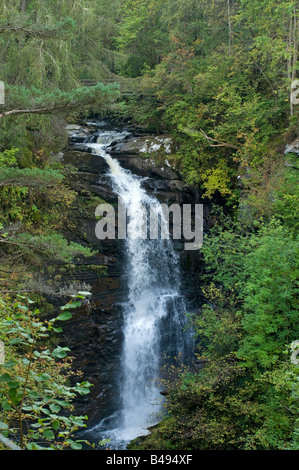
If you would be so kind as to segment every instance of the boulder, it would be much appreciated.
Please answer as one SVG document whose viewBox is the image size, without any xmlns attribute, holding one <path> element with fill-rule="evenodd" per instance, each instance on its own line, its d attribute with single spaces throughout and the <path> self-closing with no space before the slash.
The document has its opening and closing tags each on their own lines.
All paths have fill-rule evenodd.
<svg viewBox="0 0 299 470">
<path fill-rule="evenodd" d="M 87 172 L 95 174 L 103 173 L 107 172 L 108 168 L 106 161 L 102 158 L 96 155 L 94 155 L 90 152 L 86 152 L 78 150 L 71 149 L 64 152 L 63 157 L 63 161 L 65 165 L 71 165 L 79 171 L 83 172 Z"/>
<path fill-rule="evenodd" d="M 148 176 L 153 175 L 164 178 L 171 179 L 179 179 L 180 175 L 173 165 L 169 162 L 169 158 L 175 146 L 170 136 L 168 135 L 162 136 L 146 135 L 144 136 L 130 137 L 120 142 L 114 142 L 107 148 L 107 152 L 111 154 L 113 157 L 118 159 L 124 168 L 131 169 L 139 174 Z"/>
</svg>

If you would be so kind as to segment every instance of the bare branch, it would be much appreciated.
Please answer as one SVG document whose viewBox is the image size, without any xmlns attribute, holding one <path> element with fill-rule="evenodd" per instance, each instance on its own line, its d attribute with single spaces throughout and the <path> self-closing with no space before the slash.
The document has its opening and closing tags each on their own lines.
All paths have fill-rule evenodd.
<svg viewBox="0 0 299 470">
<path fill-rule="evenodd" d="M 44 247 L 39 247 L 34 245 L 23 243 L 11 242 L 13 241 L 7 240 L 0 240 L 0 243 L 4 243 L 16 246 L 20 246 L 33 248 L 42 251 L 48 251 L 48 248 Z"/>
<path fill-rule="evenodd" d="M 78 105 L 78 103 L 66 103 L 62 105 L 56 105 L 43 108 L 29 109 L 16 109 L 8 111 L 5 112 L 0 114 L 0 118 L 3 118 L 10 115 L 21 114 L 47 114 L 61 110 L 66 109 L 76 108 Z"/>
<path fill-rule="evenodd" d="M 72 31 L 73 27 L 72 22 L 67 19 L 61 21 L 55 26 L 51 27 L 47 27 L 40 25 L 35 25 L 27 22 L 23 20 L 18 19 L 13 23 L 6 23 L 2 21 L 0 24 L 0 34 L 14 33 L 24 35 L 28 37 L 38 37 L 44 39 L 51 38 L 55 38 L 60 39 L 62 35 L 68 34 Z"/>
<path fill-rule="evenodd" d="M 207 139 L 210 146 L 213 147 L 226 147 L 231 148 L 237 150 L 239 150 L 239 147 L 235 145 L 223 142 L 216 139 L 209 137 L 201 128 L 200 130 L 201 134 Z M 210 143 L 212 142 L 215 142 L 215 144 Z"/>
</svg>

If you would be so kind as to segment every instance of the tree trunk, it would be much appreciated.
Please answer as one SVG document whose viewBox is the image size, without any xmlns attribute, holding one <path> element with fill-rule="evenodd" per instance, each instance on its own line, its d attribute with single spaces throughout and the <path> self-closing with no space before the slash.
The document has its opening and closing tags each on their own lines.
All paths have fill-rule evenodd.
<svg viewBox="0 0 299 470">
<path fill-rule="evenodd" d="M 229 39 L 229 56 L 231 55 L 232 41 L 233 41 L 232 36 L 232 29 L 231 12 L 231 0 L 227 0 L 228 19 Z"/>
<path fill-rule="evenodd" d="M 298 43 L 299 23 L 297 20 L 297 14 L 296 9 L 294 6 L 293 14 L 290 23 L 290 31 L 289 46 L 288 69 L 288 75 L 291 82 L 291 93 L 293 92 L 293 88 L 292 84 L 293 84 L 296 78 L 297 74 L 297 69 L 296 71 L 298 56 Z M 290 106 L 290 112 L 292 116 L 294 113 L 294 103 L 291 95 Z"/>
<path fill-rule="evenodd" d="M 296 68 L 298 56 L 298 25 L 299 27 L 297 20 L 296 11 L 294 7 L 294 18 L 293 37 L 293 54 L 292 73 L 292 80 L 293 82 L 296 78 L 296 74 L 297 74 Z"/>
<path fill-rule="evenodd" d="M 21 13 L 25 13 L 27 4 L 27 0 L 21 0 L 21 4 L 20 9 L 21 7 Z"/>
</svg>

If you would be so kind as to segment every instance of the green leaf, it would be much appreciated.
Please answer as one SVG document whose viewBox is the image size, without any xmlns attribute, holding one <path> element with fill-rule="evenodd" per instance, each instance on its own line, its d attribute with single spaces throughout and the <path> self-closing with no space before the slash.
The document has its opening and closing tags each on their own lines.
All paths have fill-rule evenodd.
<svg viewBox="0 0 299 470">
<path fill-rule="evenodd" d="M 62 321 L 66 321 L 72 318 L 72 314 L 69 312 L 66 311 L 62 313 L 57 317 L 57 320 Z"/>
<path fill-rule="evenodd" d="M 27 449 L 30 450 L 53 450 L 45 447 L 44 447 L 37 445 L 39 444 L 33 443 L 31 443 L 27 445 Z"/>
<path fill-rule="evenodd" d="M 53 328 L 53 331 L 57 333 L 60 333 L 64 330 L 60 327 L 56 328 L 57 327 Z"/>
<path fill-rule="evenodd" d="M 4 364 L 5 367 L 10 369 L 14 367 L 17 363 L 15 360 L 12 359 L 8 361 Z"/>
<path fill-rule="evenodd" d="M 0 400 L 2 401 L 0 402 L 1 406 L 4 411 L 8 411 L 11 410 L 11 406 L 5 398 L 4 400 Z"/>
<path fill-rule="evenodd" d="M 81 384 L 76 384 L 76 386 L 74 388 L 75 391 L 81 395 L 81 396 L 86 395 L 90 393 L 90 392 L 89 388 L 93 385 L 88 382 L 84 382 Z"/>
<path fill-rule="evenodd" d="M 10 381 L 9 383 L 8 381 L 8 387 L 9 385 L 10 389 L 15 389 L 19 387 L 20 386 L 19 382 L 14 381 Z"/>
<path fill-rule="evenodd" d="M 66 357 L 68 351 L 70 351 L 70 349 L 66 347 L 62 347 L 58 346 L 52 353 L 52 356 L 55 358 L 62 358 Z"/>
<path fill-rule="evenodd" d="M 68 440 L 66 442 L 70 444 L 70 447 L 74 450 L 81 450 L 83 445 L 78 442 L 74 441 L 70 439 L 66 439 Z"/>
<path fill-rule="evenodd" d="M 8 390 L 8 395 L 14 405 L 17 405 L 22 399 L 22 395 L 18 395 L 17 390 L 16 388 L 12 388 Z"/>
<path fill-rule="evenodd" d="M 31 426 L 33 428 L 39 428 L 44 425 L 43 424 L 41 421 L 43 421 L 39 419 L 38 422 L 39 423 L 32 423 Z"/>
<path fill-rule="evenodd" d="M 58 420 L 54 420 L 51 424 L 53 429 L 56 431 L 60 428 L 60 422 Z"/>
<path fill-rule="evenodd" d="M 42 327 L 43 323 L 39 322 L 36 322 L 32 321 L 32 326 L 35 328 Z"/>
<path fill-rule="evenodd" d="M 46 429 L 45 431 L 44 429 L 43 435 L 46 439 L 50 439 L 51 440 L 55 438 L 55 436 L 52 430 L 48 429 Z"/>
<path fill-rule="evenodd" d="M 6 373 L 1 376 L 0 377 L 0 381 L 3 382 L 7 382 L 11 380 L 13 378 L 7 373 Z"/>
<path fill-rule="evenodd" d="M 31 406 L 23 406 L 22 409 L 24 411 L 32 411 L 33 409 L 33 407 Z"/>
<path fill-rule="evenodd" d="M 50 406 L 50 410 L 54 413 L 60 413 L 58 412 L 62 409 L 61 408 L 60 406 L 55 404 L 51 404 Z"/>
<path fill-rule="evenodd" d="M 67 308 L 76 308 L 80 306 L 81 306 L 81 302 L 77 301 L 78 302 L 72 302 L 65 306 L 61 307 L 61 310 L 65 310 Z"/>
<path fill-rule="evenodd" d="M 47 381 L 51 379 L 51 377 L 48 373 L 44 373 L 42 374 L 38 374 L 36 378 L 37 381 Z"/>
</svg>

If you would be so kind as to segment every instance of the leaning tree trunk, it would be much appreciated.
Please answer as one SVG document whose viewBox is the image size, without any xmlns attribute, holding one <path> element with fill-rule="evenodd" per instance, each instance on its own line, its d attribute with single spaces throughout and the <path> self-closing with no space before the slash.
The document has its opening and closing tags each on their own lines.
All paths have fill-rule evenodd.
<svg viewBox="0 0 299 470">
<path fill-rule="evenodd" d="M 297 12 L 295 6 L 292 15 L 290 19 L 289 32 L 289 36 L 287 48 L 288 49 L 287 72 L 289 82 L 291 82 L 291 94 L 293 90 L 293 83 L 295 86 L 295 81 L 297 74 L 298 49 L 299 41 L 298 42 L 299 31 L 299 22 L 297 18 Z M 290 112 L 292 116 L 294 113 L 294 106 L 293 108 L 294 103 L 291 96 L 290 105 Z"/>
<path fill-rule="evenodd" d="M 296 77 L 297 71 L 296 69 L 298 56 L 298 28 L 299 26 L 297 18 L 295 6 L 294 8 L 294 17 L 293 36 L 293 53 L 292 72 L 292 81 L 294 81 Z"/>
<path fill-rule="evenodd" d="M 229 57 L 231 54 L 232 43 L 233 39 L 232 40 L 233 33 L 232 28 L 231 11 L 231 0 L 227 0 L 228 19 L 229 37 Z"/>
</svg>

